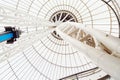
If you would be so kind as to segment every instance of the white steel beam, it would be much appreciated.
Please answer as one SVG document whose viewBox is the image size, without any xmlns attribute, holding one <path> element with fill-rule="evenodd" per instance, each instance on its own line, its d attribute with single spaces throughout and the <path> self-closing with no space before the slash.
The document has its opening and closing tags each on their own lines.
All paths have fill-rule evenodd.
<svg viewBox="0 0 120 80">
<path fill-rule="evenodd" d="M 91 35 L 94 37 L 96 38 L 94 39 L 96 39 L 103 44 L 110 50 L 111 50 L 113 54 L 120 55 L 120 39 L 111 35 L 109 35 L 99 30 L 88 27 L 84 27 L 86 26 L 83 24 L 72 22 L 65 22 L 67 23 L 63 23 L 61 27 L 64 28 L 65 26 L 66 24 L 68 27 L 68 23 L 71 27 L 74 26 L 77 28 L 78 28 Z M 63 25 L 64 27 L 62 27 Z"/>
<path fill-rule="evenodd" d="M 20 11 L 14 10 L 14 7 L 13 9 L 5 6 L 0 5 L 1 12 L 0 13 L 0 17 L 3 18 L 0 23 L 0 24 L 5 25 L 13 25 L 17 26 L 15 25 L 24 26 L 34 26 L 38 25 L 50 27 L 48 26 L 57 26 L 55 24 L 49 21 L 44 19 L 40 19 L 39 17 L 31 16 L 31 15 L 27 13 L 23 13 L 23 11 Z"/>
<path fill-rule="evenodd" d="M 43 37 L 45 37 L 53 31 L 53 29 L 50 30 L 47 30 L 47 31 L 46 30 L 43 30 L 43 31 L 36 31 L 36 32 L 33 32 L 25 36 L 21 36 L 22 39 L 17 41 L 18 43 L 20 43 L 19 45 L 16 46 L 13 49 L 5 51 L 4 52 L 0 54 L 0 62 L 2 62 L 10 58 L 10 57 L 14 56 L 16 54 L 20 53 L 21 51 L 24 51 L 24 49 L 28 48 L 28 47 L 32 46 L 36 42 L 43 38 Z M 40 33 L 41 33 L 41 34 Z M 24 39 L 25 38 L 25 39 Z M 23 39 L 23 40 L 22 40 Z"/>
<path fill-rule="evenodd" d="M 95 64 L 101 68 L 110 75 L 117 80 L 120 80 L 119 73 L 120 75 L 120 59 L 110 55 L 105 52 L 101 50 L 96 49 L 85 44 L 84 44 L 81 42 L 77 40 L 76 39 L 69 36 L 63 32 L 58 28 L 56 28 L 57 33 L 59 33 L 59 34 L 63 39 L 71 44 L 74 48 L 79 49 L 77 50 L 81 52 L 81 50 L 84 54 L 85 55 L 89 58 L 95 63 L 97 63 Z"/>
<path fill-rule="evenodd" d="M 120 75 L 120 58 L 118 57 L 116 57 L 107 53 L 107 52 L 101 49 L 96 48 L 99 46 L 95 47 L 95 48 L 88 45 L 87 45 L 74 37 L 70 35 L 65 32 L 64 31 L 64 27 L 65 29 L 67 25 L 67 28 L 71 27 L 75 27 L 82 30 L 86 33 L 89 34 L 94 37 L 99 41 L 97 42 L 100 42 L 110 49 L 110 50 L 114 50 L 115 52 L 119 53 L 120 50 L 119 50 L 115 48 L 119 48 L 120 44 L 119 45 L 120 41 L 119 39 L 112 36 L 110 36 L 98 30 L 92 29 L 94 28 L 85 27 L 85 25 L 77 23 L 71 22 L 67 22 L 63 23 L 57 27 L 56 28 L 57 33 L 61 36 L 61 38 L 65 40 L 65 41 L 70 43 L 74 48 L 79 49 L 77 50 L 81 52 L 82 51 L 84 55 L 85 55 L 92 60 L 95 64 L 101 68 L 110 75 L 117 80 L 120 80 L 119 73 Z"/>
</svg>

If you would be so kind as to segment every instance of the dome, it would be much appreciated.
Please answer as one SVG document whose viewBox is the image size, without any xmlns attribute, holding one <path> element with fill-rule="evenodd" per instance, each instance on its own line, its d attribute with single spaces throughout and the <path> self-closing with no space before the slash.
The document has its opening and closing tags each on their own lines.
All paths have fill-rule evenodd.
<svg viewBox="0 0 120 80">
<path fill-rule="evenodd" d="M 115 0 L 108 0 L 110 1 L 104 0 L 0 0 L 0 31 L 4 31 L 4 27 L 7 26 L 12 26 L 23 31 L 20 37 L 17 41 L 12 44 L 6 44 L 6 42 L 4 42 L 0 43 L 0 80 L 70 80 L 68 79 L 73 80 L 73 79 L 78 80 L 95 80 L 99 79 L 101 80 L 106 77 L 111 79 L 112 80 L 108 74 L 100 68 L 90 59 L 86 56 L 84 54 L 81 50 L 81 52 L 72 46 L 59 35 L 54 29 L 54 28 L 62 23 L 69 21 L 70 22 L 75 22 L 83 24 L 87 25 L 86 26 L 94 28 L 111 35 L 117 37 L 119 37 L 119 25 L 118 21 L 120 9 L 119 1 Z"/>
</svg>

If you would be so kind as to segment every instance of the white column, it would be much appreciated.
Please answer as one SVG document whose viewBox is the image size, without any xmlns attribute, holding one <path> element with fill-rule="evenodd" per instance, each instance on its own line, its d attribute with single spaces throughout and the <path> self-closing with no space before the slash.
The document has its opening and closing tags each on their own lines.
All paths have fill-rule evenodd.
<svg viewBox="0 0 120 80">
<path fill-rule="evenodd" d="M 105 52 L 104 52 L 100 50 L 98 50 L 94 48 L 84 44 L 81 42 L 69 36 L 61 31 L 57 28 L 56 29 L 57 33 L 59 33 L 59 34 L 63 39 L 71 44 L 74 48 L 79 49 L 77 50 L 81 52 L 82 51 L 84 55 L 85 55 L 89 58 L 95 63 L 97 63 L 95 64 L 101 68 L 110 75 L 114 78 L 116 79 L 114 80 L 120 80 L 120 59 L 110 55 Z"/>
</svg>

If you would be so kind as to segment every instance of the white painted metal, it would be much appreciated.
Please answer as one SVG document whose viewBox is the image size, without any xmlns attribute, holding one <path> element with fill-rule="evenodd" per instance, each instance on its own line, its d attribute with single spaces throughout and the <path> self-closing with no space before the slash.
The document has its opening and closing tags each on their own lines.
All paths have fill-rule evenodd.
<svg viewBox="0 0 120 80">
<path fill-rule="evenodd" d="M 46 36 L 52 32 L 54 30 L 52 29 L 50 30 L 37 31 L 35 32 L 29 33 L 26 35 L 20 38 L 20 40 L 18 40 L 18 43 L 20 43 L 20 45 L 17 45 L 14 49 L 5 51 L 4 52 L 0 54 L 0 63 L 8 59 L 13 56 L 19 52 L 24 50 L 26 48 L 32 46 L 32 44 L 38 41 L 42 38 Z M 25 38 L 25 37 L 27 38 L 23 41 L 22 39 L 21 41 L 21 38 Z M 40 33 L 41 33 L 41 34 L 40 35 Z"/>
<path fill-rule="evenodd" d="M 105 51 L 94 48 L 89 46 L 85 44 L 84 44 L 76 39 L 71 37 L 67 34 L 66 35 L 63 31 L 62 33 L 61 27 L 62 28 L 66 26 L 66 24 L 70 24 L 68 23 L 63 23 L 63 24 L 58 26 L 56 29 L 56 30 L 63 39 L 71 44 L 72 46 L 80 51 L 84 52 L 84 54 L 88 57 L 101 68 L 106 72 L 116 79 L 116 80 L 120 80 L 119 73 L 120 75 L 120 59 L 108 54 L 108 53 L 105 52 Z M 81 26 L 82 26 L 82 30 L 84 26 L 83 25 L 79 24 L 81 25 L 73 23 L 69 26 L 73 26 L 73 25 L 78 27 L 81 28 Z M 98 34 L 98 32 L 93 31 L 95 30 L 89 30 L 91 31 L 95 34 Z M 102 37 L 101 35 L 99 36 L 100 35 L 95 35 L 95 37 L 98 36 L 98 37 Z M 85 31 L 87 28 L 84 28 Z"/>
<path fill-rule="evenodd" d="M 20 27 L 20 29 L 25 29 L 27 32 L 28 36 L 22 36 L 16 41 L 20 43 L 20 47 L 15 44 L 14 44 L 10 47 L 14 48 L 8 48 L 12 50 L 13 51 L 7 50 L 10 51 L 10 55 L 5 55 L 9 57 L 13 54 L 14 51 L 15 54 L 24 52 L 24 56 L 23 54 L 18 55 L 20 56 L 13 55 L 15 56 L 12 56 L 13 59 L 10 58 L 2 63 L 0 64 L 2 66 L 0 69 L 1 74 L 0 75 L 0 80 L 13 80 L 19 78 L 20 80 L 22 79 L 26 80 L 28 79 L 32 79 L 39 80 L 37 79 L 43 80 L 47 80 L 46 76 L 50 78 L 49 80 L 57 80 L 62 77 L 92 68 L 93 65 L 94 67 L 94 64 L 88 63 L 92 61 L 90 61 L 85 58 L 82 58 L 82 54 L 81 51 L 74 54 L 72 55 L 68 53 L 75 52 L 71 50 L 75 47 L 72 47 L 68 45 L 64 47 L 65 46 L 59 45 L 61 43 L 66 45 L 66 43 L 64 43 L 64 40 L 57 40 L 50 34 L 49 33 L 50 36 L 43 35 L 50 38 L 54 43 L 53 43 L 48 41 L 50 41 L 48 38 L 42 39 L 46 46 L 51 48 L 49 49 L 45 48 L 45 47 L 38 39 L 43 33 L 41 32 L 37 34 L 38 33 L 32 32 L 35 34 L 33 35 L 28 34 L 33 31 L 30 30 L 36 31 L 34 30 L 38 31 L 40 29 L 46 29 L 49 25 L 51 29 L 52 28 L 55 28 L 54 24 L 50 23 L 47 21 L 53 13 L 58 11 L 61 10 L 67 10 L 73 13 L 76 17 L 80 23 L 84 23 L 92 25 L 93 27 L 97 24 L 103 27 L 102 24 L 106 24 L 106 21 L 108 25 L 103 28 L 106 28 L 105 31 L 112 30 L 108 33 L 111 33 L 113 36 L 114 30 L 116 28 L 115 34 L 114 35 L 117 36 L 118 34 L 117 30 L 118 30 L 118 26 L 117 29 L 114 24 L 118 25 L 115 17 L 112 11 L 107 9 L 109 8 L 100 1 L 102 0 L 63 0 L 14 0 L 0 0 L 0 7 L 4 10 L 4 14 L 3 15 L 1 11 L 0 14 L 0 24 L 9 25 Z M 96 80 L 95 78 L 98 76 L 98 78 L 103 77 L 100 75 L 104 73 L 97 74 L 94 72 L 97 76 L 94 76 L 90 78 L 88 76 L 84 76 L 86 77 L 84 80 Z M 54 23 L 58 25 L 62 23 L 63 22 L 59 22 L 60 18 L 58 18 L 59 20 Z M 33 56 L 37 54 L 35 53 L 41 54 L 43 59 L 42 60 L 40 56 Z M 79 35 L 74 37 L 77 39 L 80 37 L 80 34 L 76 34 Z M 30 48 L 29 47 L 33 45 L 34 45 L 34 50 Z M 23 48 L 28 49 L 26 48 L 30 49 L 24 51 L 22 50 Z M 34 42 L 39 43 L 41 43 L 37 45 L 35 45 L 34 44 Z M 8 61 L 7 65 L 2 64 L 5 62 Z M 66 29 L 65 31 L 70 31 L 69 34 L 72 31 Z M 56 43 L 57 43 L 54 48 L 53 46 L 55 42 Z M 72 18 L 67 21 L 75 20 Z M 66 54 L 68 55 L 62 55 L 58 53 Z M 34 36 L 35 41 L 33 38 L 30 38 Z M 23 41 L 25 42 L 23 44 L 22 40 Z M 31 43 L 32 41 L 33 43 L 32 45 Z M 14 46 L 16 46 L 16 48 L 13 47 Z M 38 47 L 42 46 L 42 48 Z M 12 69 L 12 71 L 10 70 L 8 69 Z M 83 80 L 83 77 L 82 79 L 81 79 L 79 80 Z M 102 29 L 101 27 L 98 28 Z M 0 45 L 3 47 L 5 46 Z M 75 68 L 72 67 L 76 66 L 75 67 Z M 17 76 L 17 78 L 14 77 Z M 23 34 L 24 35 L 27 33 Z M 22 38 L 23 40 L 20 39 Z M 20 50 L 18 49 L 21 48 Z M 3 54 L 6 52 L 2 53 Z M 45 57 L 48 56 L 50 57 Z M 50 64 L 53 63 L 55 64 Z"/>
<path fill-rule="evenodd" d="M 107 48 L 111 50 L 113 54 L 118 54 L 119 53 L 120 55 L 120 39 L 116 37 L 109 35 L 98 30 L 90 28 L 85 28 L 86 32 L 87 32 L 92 35 L 95 36 L 96 39 L 101 42 L 106 46 L 107 46 Z"/>
<path fill-rule="evenodd" d="M 49 21 L 44 19 L 39 19 L 41 18 L 32 16 L 27 13 L 23 13 L 23 11 L 17 11 L 11 8 L 4 6 L 0 6 L 1 11 L 0 12 L 0 17 L 3 18 L 0 23 L 1 24 L 7 25 L 22 26 L 34 26 L 39 25 L 40 27 L 47 26 L 55 26 L 55 24 Z"/>
<path fill-rule="evenodd" d="M 109 35 L 99 30 L 91 28 L 92 27 L 85 27 L 86 25 L 78 23 L 68 22 L 65 23 L 61 25 L 63 26 L 60 26 L 60 28 L 64 28 L 64 26 L 67 26 L 68 28 L 68 25 L 72 27 L 74 26 L 75 27 L 79 28 L 83 30 L 87 33 L 93 36 L 100 42 L 104 44 L 107 48 L 111 50 L 113 54 L 119 55 L 120 53 L 120 39 L 111 35 Z"/>
</svg>

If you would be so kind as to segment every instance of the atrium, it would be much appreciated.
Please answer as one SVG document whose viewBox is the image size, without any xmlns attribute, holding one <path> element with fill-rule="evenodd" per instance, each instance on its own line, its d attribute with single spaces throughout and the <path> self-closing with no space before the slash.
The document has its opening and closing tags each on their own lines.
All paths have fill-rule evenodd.
<svg viewBox="0 0 120 80">
<path fill-rule="evenodd" d="M 15 33 L 19 33 L 21 35 L 14 35 L 13 33 L 14 38 L 11 43 L 11 39 L 7 39 L 7 41 L 0 41 L 0 80 L 120 80 L 120 0 L 0 0 L 0 34 L 0 40 L 4 39 L 1 33 L 6 31 L 11 34 L 10 30 Z M 12 30 L 6 28 L 13 28 Z"/>
</svg>

